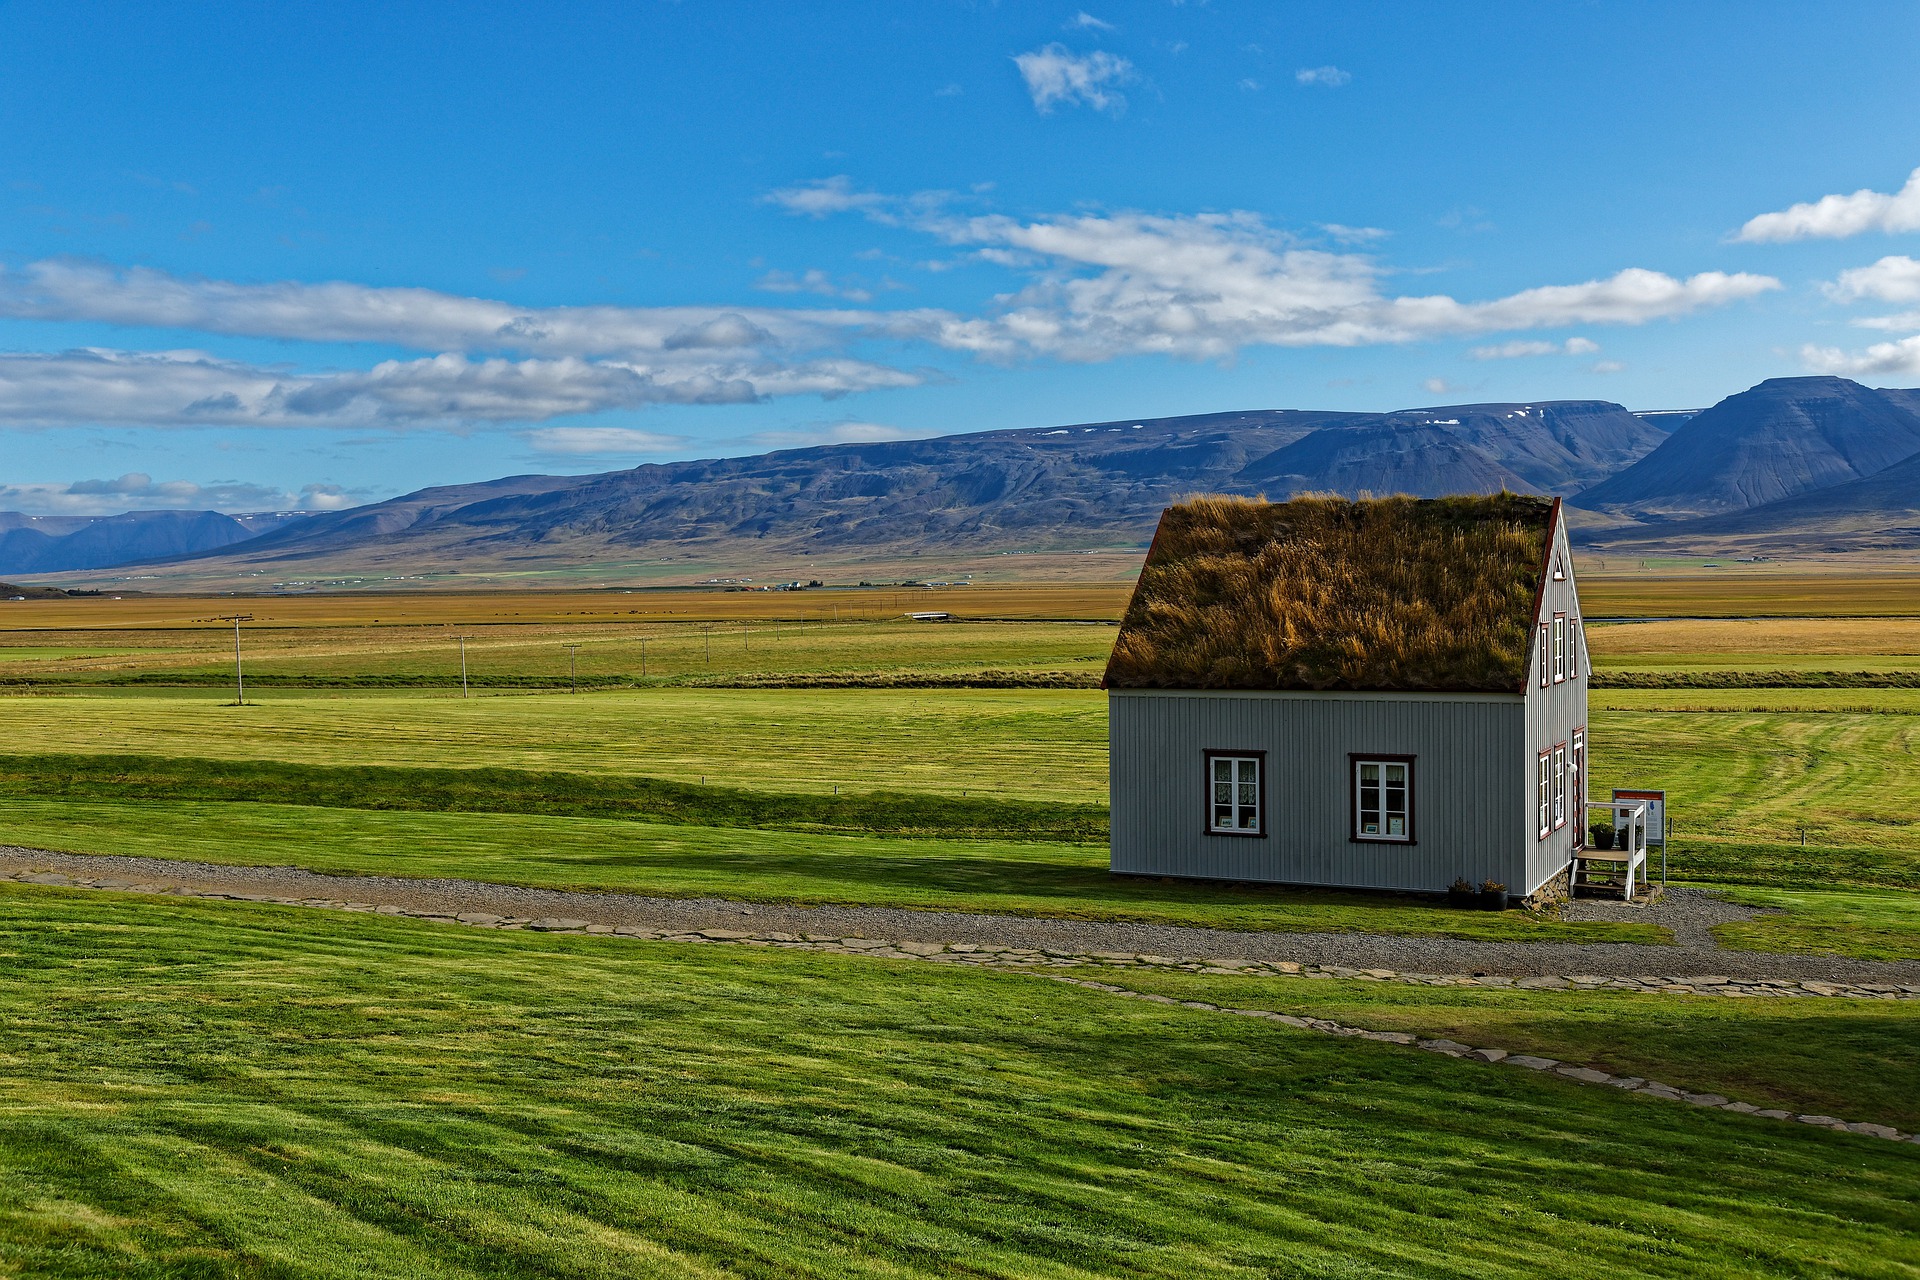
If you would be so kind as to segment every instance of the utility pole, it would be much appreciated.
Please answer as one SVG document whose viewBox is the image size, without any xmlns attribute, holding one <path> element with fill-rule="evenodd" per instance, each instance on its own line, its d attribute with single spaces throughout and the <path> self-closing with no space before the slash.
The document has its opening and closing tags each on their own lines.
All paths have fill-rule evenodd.
<svg viewBox="0 0 1920 1280">
<path fill-rule="evenodd" d="M 640 638 L 641 674 L 644 679 L 647 675 L 646 637 Z"/>
<path fill-rule="evenodd" d="M 465 699 L 469 696 L 468 684 L 468 671 L 466 649 L 466 642 L 470 637 L 463 634 L 456 637 L 460 645 L 461 661 L 462 695 Z"/>
<path fill-rule="evenodd" d="M 244 683 L 241 652 L 240 622 L 253 620 L 253 615 L 221 615 L 218 620 L 232 622 L 234 629 L 234 643 L 236 678 L 236 705 L 244 705 Z"/>
<path fill-rule="evenodd" d="M 577 650 L 579 646 L 576 642 L 565 645 L 569 651 L 570 692 L 577 695 Z"/>
</svg>

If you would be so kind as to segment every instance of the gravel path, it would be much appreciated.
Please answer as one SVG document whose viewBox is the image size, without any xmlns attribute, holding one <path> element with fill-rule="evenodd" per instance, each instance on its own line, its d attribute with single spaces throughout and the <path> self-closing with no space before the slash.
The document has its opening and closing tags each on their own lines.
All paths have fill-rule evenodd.
<svg viewBox="0 0 1920 1280">
<path fill-rule="evenodd" d="M 82 855 L 0 846 L 0 873 L 46 871 L 85 877 L 109 877 L 195 889 L 381 904 L 448 915 L 479 913 L 519 917 L 568 917 L 602 925 L 684 932 L 712 929 L 886 939 L 897 942 L 966 943 L 1082 953 L 1109 951 L 1198 958 L 1237 958 L 1419 973 L 1466 973 L 1522 978 L 1558 975 L 1721 975 L 1735 979 L 1784 979 L 1847 983 L 1920 984 L 1920 961 L 1887 963 L 1718 949 L 1706 931 L 1715 924 L 1756 914 L 1699 890 L 1673 889 L 1653 907 L 1583 901 L 1569 911 L 1573 919 L 1627 919 L 1665 925 L 1674 930 L 1678 946 L 1477 941 L 1364 934 L 1247 932 L 1138 923 L 1100 922 L 853 906 L 806 907 L 715 899 L 667 899 L 624 894 L 565 892 L 460 880 L 324 875 L 287 867 L 245 867 L 137 857 Z"/>
</svg>

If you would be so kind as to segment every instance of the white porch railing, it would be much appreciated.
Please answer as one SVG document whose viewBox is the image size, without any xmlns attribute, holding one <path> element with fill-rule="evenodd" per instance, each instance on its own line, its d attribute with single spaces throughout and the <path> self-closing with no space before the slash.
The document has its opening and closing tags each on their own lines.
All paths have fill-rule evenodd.
<svg viewBox="0 0 1920 1280">
<path fill-rule="evenodd" d="M 1611 811 L 1615 833 L 1615 847 L 1609 851 L 1583 847 L 1574 851 L 1570 877 L 1578 884 L 1582 862 L 1608 864 L 1624 871 L 1624 897 L 1628 902 L 1634 899 L 1636 880 L 1643 890 L 1647 884 L 1648 822 L 1649 802 L 1644 800 L 1615 800 L 1611 801 L 1588 801 L 1584 809 L 1589 820 L 1598 811 Z"/>
</svg>

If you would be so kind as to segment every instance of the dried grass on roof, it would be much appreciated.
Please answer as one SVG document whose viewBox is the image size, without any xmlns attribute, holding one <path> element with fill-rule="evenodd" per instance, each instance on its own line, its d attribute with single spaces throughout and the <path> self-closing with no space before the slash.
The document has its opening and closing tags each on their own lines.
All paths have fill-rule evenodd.
<svg viewBox="0 0 1920 1280">
<path fill-rule="evenodd" d="M 1552 505 L 1547 499 L 1504 494 L 1424 500 L 1403 497 L 1359 501 L 1311 496 L 1277 504 L 1222 497 L 1197 498 L 1166 511 L 1117 640 L 1105 681 L 1112 688 L 1517 691 L 1523 687 Z"/>
</svg>

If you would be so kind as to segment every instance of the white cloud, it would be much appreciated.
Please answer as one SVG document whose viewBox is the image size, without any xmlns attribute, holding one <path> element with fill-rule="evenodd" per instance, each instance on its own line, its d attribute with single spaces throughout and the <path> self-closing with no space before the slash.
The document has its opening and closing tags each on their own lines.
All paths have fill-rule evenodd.
<svg viewBox="0 0 1920 1280">
<path fill-rule="evenodd" d="M 1871 345 L 1864 352 L 1850 353 L 1837 348 L 1806 345 L 1801 352 L 1803 362 L 1814 372 L 1847 376 L 1901 375 L 1920 375 L 1920 334 L 1903 339 Z"/>
<path fill-rule="evenodd" d="M 472 423 L 540 421 L 559 416 L 662 404 L 737 404 L 783 395 L 816 394 L 832 397 L 859 390 L 917 385 L 922 377 L 849 358 L 826 358 L 787 365 L 720 361 L 657 370 L 621 363 L 579 360 L 474 360 L 451 354 L 410 361 L 384 361 L 369 370 L 314 374 L 252 366 L 194 351 L 142 352 L 84 349 L 61 353 L 0 353 L 0 421 L 18 425 L 118 424 L 156 426 L 357 427 L 455 426 Z"/>
<path fill-rule="evenodd" d="M 1113 24 L 1093 16 L 1084 11 L 1079 11 L 1074 18 L 1065 23 L 1066 29 L 1089 29 L 1109 32 L 1116 29 Z"/>
<path fill-rule="evenodd" d="M 1837 302 L 1850 302 L 1868 298 L 1884 302 L 1901 303 L 1920 301 L 1920 261 L 1906 255 L 1889 255 L 1867 266 L 1845 270 L 1833 281 L 1822 287 L 1827 296 Z"/>
<path fill-rule="evenodd" d="M 1596 374 L 1607 375 L 1624 371 L 1626 367 L 1624 363 L 1614 360 L 1604 360 L 1597 362 L 1590 367 L 1589 371 Z"/>
<path fill-rule="evenodd" d="M 928 430 L 903 428 L 887 424 L 853 421 L 839 421 L 808 426 L 761 432 L 749 437 L 750 443 L 767 448 L 794 448 L 847 443 L 879 443 L 910 439 L 925 438 L 936 433 Z"/>
<path fill-rule="evenodd" d="M 888 198 L 878 193 L 855 191 L 848 176 L 837 175 L 824 179 L 814 180 L 770 192 L 764 199 L 793 213 L 819 218 L 853 210 L 870 209 L 888 202 Z"/>
<path fill-rule="evenodd" d="M 1351 82 L 1352 75 L 1336 66 L 1327 65 L 1318 67 L 1298 69 L 1295 74 L 1295 81 L 1302 86 L 1313 86 L 1334 88 L 1341 87 Z"/>
<path fill-rule="evenodd" d="M 674 348 L 674 336 L 721 319 L 740 321 L 730 329 L 744 351 L 808 350 L 836 344 L 871 319 L 861 312 L 688 306 L 651 308 L 597 306 L 534 308 L 416 288 L 374 287 L 342 282 L 249 284 L 174 276 L 151 268 L 116 269 L 95 263 L 42 260 L 19 271 L 0 273 L 0 316 L 42 320 L 81 321 L 329 343 L 383 343 L 431 353 L 512 351 L 535 355 L 657 359 Z"/>
<path fill-rule="evenodd" d="M 1431 394 L 1442 395 L 1458 388 L 1442 377 L 1431 377 L 1424 380 L 1421 385 L 1424 390 Z"/>
<path fill-rule="evenodd" d="M 1782 211 L 1766 213 L 1748 220 L 1732 238 L 1746 242 L 1774 242 L 1813 238 L 1844 238 L 1875 230 L 1891 234 L 1920 230 L 1920 169 L 1915 169 L 1899 192 L 1889 194 L 1863 189 L 1847 194 L 1829 194 L 1816 201 L 1796 204 Z"/>
<path fill-rule="evenodd" d="M 1098 110 L 1117 114 L 1125 108 L 1125 100 L 1116 87 L 1132 80 L 1133 65 L 1126 59 L 1102 50 L 1078 56 L 1057 42 L 1013 57 L 1038 112 L 1048 115 L 1057 104 L 1084 104 Z"/>
<path fill-rule="evenodd" d="M 1638 267 L 1580 284 L 1542 287 L 1484 302 L 1461 302 L 1446 296 L 1384 296 L 1379 285 L 1386 271 L 1369 256 L 1306 248 L 1249 213 L 1167 216 L 1125 213 L 1066 216 L 1023 222 L 1002 216 L 928 217 L 918 224 L 953 244 L 1010 251 L 1037 259 L 1029 287 L 997 299 L 998 314 L 970 319 L 937 312 L 897 313 L 893 330 L 996 359 L 1034 353 L 1082 362 L 1155 352 L 1194 358 L 1225 358 L 1247 345 L 1357 346 L 1496 332 L 1596 324 L 1636 324 L 1728 303 L 1781 287 L 1771 276 L 1706 272 L 1682 280 Z"/>
<path fill-rule="evenodd" d="M 840 297 L 857 302 L 870 302 L 873 294 L 857 285 L 837 283 L 824 270 L 810 269 L 798 276 L 779 270 L 770 271 L 754 284 L 756 288 L 766 292 L 783 293 L 808 292 L 831 297 Z"/>
<path fill-rule="evenodd" d="M 307 511 L 338 510 L 358 504 L 355 497 L 336 485 L 309 483 L 296 492 L 265 485 L 228 481 L 203 484 L 183 480 L 155 481 L 149 474 L 134 472 L 110 479 L 92 479 L 61 483 L 27 483 L 0 485 L 0 507 L 33 515 L 100 516 L 117 514 L 132 510 L 212 510 L 230 512 L 302 510 Z"/>
<path fill-rule="evenodd" d="M 553 427 L 534 429 L 523 436 L 536 452 L 569 455 L 649 455 L 667 453 L 680 449 L 688 442 L 686 437 L 619 427 Z"/>
<path fill-rule="evenodd" d="M 1597 353 L 1600 349 L 1597 344 L 1586 338 L 1574 337 L 1559 343 L 1541 340 L 1514 340 L 1502 344 L 1474 347 L 1467 353 L 1470 358 L 1478 360 L 1507 359 L 1559 355 L 1583 355 Z"/>
<path fill-rule="evenodd" d="M 1322 223 L 1320 228 L 1337 243 L 1354 246 L 1373 244 L 1388 238 L 1393 234 L 1386 229 L 1371 227 L 1354 227 L 1336 223 Z"/>
<path fill-rule="evenodd" d="M 1858 327 L 1886 331 L 1905 331 L 1920 330 L 1920 310 L 1869 317 L 1855 319 L 1851 323 Z"/>
</svg>

